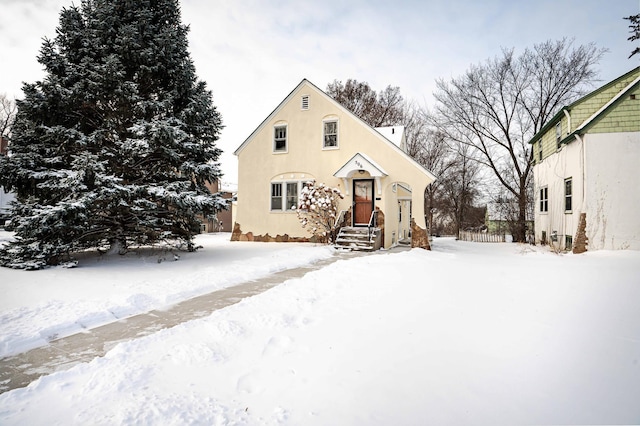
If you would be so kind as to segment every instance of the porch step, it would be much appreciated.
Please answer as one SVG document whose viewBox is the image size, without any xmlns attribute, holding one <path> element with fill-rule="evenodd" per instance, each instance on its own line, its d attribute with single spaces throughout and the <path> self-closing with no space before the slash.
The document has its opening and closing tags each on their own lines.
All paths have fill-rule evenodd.
<svg viewBox="0 0 640 426">
<path fill-rule="evenodd" d="M 379 249 L 381 245 L 381 232 L 380 228 L 372 228 L 362 227 L 343 227 L 340 230 L 336 239 L 335 246 L 339 248 L 354 250 L 371 251 Z"/>
</svg>

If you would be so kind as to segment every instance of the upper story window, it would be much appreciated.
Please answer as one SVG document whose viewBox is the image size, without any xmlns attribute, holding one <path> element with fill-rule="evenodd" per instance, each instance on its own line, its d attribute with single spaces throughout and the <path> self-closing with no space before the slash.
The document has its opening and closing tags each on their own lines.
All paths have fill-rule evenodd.
<svg viewBox="0 0 640 426">
<path fill-rule="evenodd" d="M 275 126 L 274 129 L 273 152 L 287 152 L 287 125 L 281 125 L 279 126 Z"/>
<path fill-rule="evenodd" d="M 567 178 L 564 183 L 565 191 L 565 212 L 571 212 L 572 210 L 572 178 Z"/>
<path fill-rule="evenodd" d="M 562 129 L 561 122 L 558 122 L 555 127 L 556 139 L 557 148 L 558 148 L 559 150 L 562 137 Z"/>
<path fill-rule="evenodd" d="M 548 187 L 544 187 L 540 189 L 540 212 L 548 212 Z"/>
<path fill-rule="evenodd" d="M 301 99 L 301 109 L 304 110 L 308 110 L 309 108 L 309 96 L 307 95 L 303 95 Z"/>
<path fill-rule="evenodd" d="M 332 120 L 330 121 L 325 121 L 323 124 L 323 148 L 338 148 L 338 124 L 337 120 Z"/>
<path fill-rule="evenodd" d="M 540 139 L 538 143 L 538 161 L 541 162 L 543 158 L 543 150 L 542 139 Z"/>
</svg>

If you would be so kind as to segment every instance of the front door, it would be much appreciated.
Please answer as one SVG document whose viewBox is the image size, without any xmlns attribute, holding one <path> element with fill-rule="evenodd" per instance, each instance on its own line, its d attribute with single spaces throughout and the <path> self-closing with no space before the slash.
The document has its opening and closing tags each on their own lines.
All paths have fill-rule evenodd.
<svg viewBox="0 0 640 426">
<path fill-rule="evenodd" d="M 365 180 L 353 180 L 353 220 L 354 226 L 364 226 L 368 225 L 374 207 L 373 186 L 373 179 L 367 179 Z"/>
</svg>

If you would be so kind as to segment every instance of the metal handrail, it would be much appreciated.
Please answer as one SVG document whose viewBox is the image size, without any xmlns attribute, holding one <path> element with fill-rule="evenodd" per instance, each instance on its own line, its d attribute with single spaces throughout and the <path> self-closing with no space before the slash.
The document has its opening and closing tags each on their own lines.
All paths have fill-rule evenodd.
<svg viewBox="0 0 640 426">
<path fill-rule="evenodd" d="M 341 210 L 337 218 L 333 227 L 335 229 L 339 227 L 337 226 L 341 226 L 341 225 L 344 221 L 344 216 L 346 215 L 347 211 L 345 210 Z"/>
<path fill-rule="evenodd" d="M 368 225 L 368 239 L 371 240 L 371 229 L 377 227 L 377 215 L 378 211 L 374 210 L 375 211 L 372 211 L 370 219 Z"/>
</svg>

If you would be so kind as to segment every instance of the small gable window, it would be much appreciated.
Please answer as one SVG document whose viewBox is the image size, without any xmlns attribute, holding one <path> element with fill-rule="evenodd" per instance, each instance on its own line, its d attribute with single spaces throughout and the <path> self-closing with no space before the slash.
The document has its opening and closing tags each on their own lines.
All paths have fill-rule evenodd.
<svg viewBox="0 0 640 426">
<path fill-rule="evenodd" d="M 273 152 L 287 152 L 287 128 L 286 124 L 281 126 L 274 126 L 274 131 Z"/>
<path fill-rule="evenodd" d="M 307 95 L 303 95 L 301 99 L 301 109 L 304 110 L 308 110 L 309 108 L 309 96 Z"/>
<path fill-rule="evenodd" d="M 332 120 L 330 121 L 325 121 L 323 124 L 324 129 L 323 132 L 323 148 L 338 148 L 338 124 L 337 120 Z"/>
<path fill-rule="evenodd" d="M 557 148 L 560 149 L 561 142 L 562 136 L 562 129 L 561 122 L 558 122 L 555 127 L 556 139 Z"/>
</svg>

